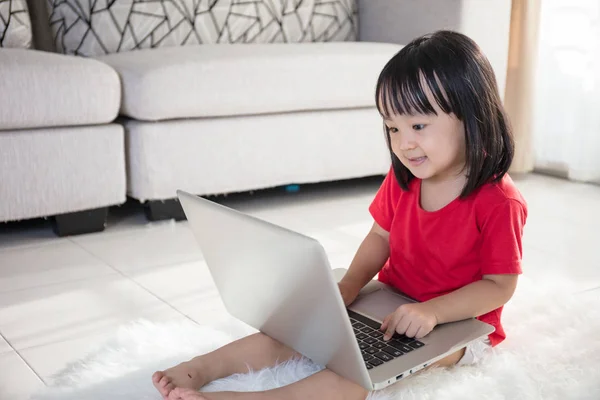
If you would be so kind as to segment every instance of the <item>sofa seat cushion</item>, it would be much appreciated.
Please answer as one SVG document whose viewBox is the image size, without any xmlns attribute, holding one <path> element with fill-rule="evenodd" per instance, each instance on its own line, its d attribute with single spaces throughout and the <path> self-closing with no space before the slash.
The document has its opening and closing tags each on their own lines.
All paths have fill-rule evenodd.
<svg viewBox="0 0 600 400">
<path fill-rule="evenodd" d="M 210 45 L 152 49 L 103 56 L 98 59 L 107 63 L 119 72 L 123 85 L 123 95 L 121 114 L 138 120 L 153 121 L 186 118 L 228 116 L 314 110 L 371 107 L 375 105 L 374 96 L 376 80 L 383 66 L 402 47 L 394 44 L 356 42 L 336 42 L 330 43 Z"/>
<path fill-rule="evenodd" d="M 101 124 L 113 121 L 118 114 L 121 93 L 118 74 L 110 67 L 95 60 L 25 49 L 3 49 L 0 53 L 0 67 L 2 74 L 0 81 L 0 129 L 29 129 L 34 128 Z"/>
</svg>

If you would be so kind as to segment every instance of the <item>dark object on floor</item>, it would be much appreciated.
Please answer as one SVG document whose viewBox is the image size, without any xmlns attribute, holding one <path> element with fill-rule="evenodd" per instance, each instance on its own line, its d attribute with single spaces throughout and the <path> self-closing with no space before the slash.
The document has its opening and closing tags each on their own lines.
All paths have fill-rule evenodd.
<svg viewBox="0 0 600 400">
<path fill-rule="evenodd" d="M 301 186 L 293 184 L 285 187 L 286 192 L 290 193 L 294 193 L 299 191 Z"/>
<path fill-rule="evenodd" d="M 83 234 L 89 233 L 100 232 L 105 229 L 108 212 L 108 207 L 103 207 L 101 208 L 57 215 L 53 219 L 52 225 L 53 227 L 53 231 L 60 237 Z"/>
<path fill-rule="evenodd" d="M 175 199 L 159 200 L 152 200 L 144 203 L 144 208 L 146 216 L 149 221 L 157 221 L 171 219 L 178 221 L 185 220 L 186 218 L 178 199 L 174 198 Z"/>
</svg>

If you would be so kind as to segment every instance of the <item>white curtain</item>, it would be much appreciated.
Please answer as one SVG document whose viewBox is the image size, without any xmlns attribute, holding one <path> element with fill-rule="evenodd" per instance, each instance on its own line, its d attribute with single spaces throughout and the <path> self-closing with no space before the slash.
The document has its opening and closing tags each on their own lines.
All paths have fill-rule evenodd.
<svg viewBox="0 0 600 400">
<path fill-rule="evenodd" d="M 600 183 L 600 0 L 542 0 L 540 17 L 538 57 L 535 75 L 533 133 L 536 169 L 556 172 L 567 176 L 574 180 Z"/>
</svg>

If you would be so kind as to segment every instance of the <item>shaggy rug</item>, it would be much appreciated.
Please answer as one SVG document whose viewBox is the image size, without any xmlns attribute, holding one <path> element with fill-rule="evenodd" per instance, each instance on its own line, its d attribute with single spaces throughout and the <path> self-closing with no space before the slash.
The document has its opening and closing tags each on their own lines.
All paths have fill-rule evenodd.
<svg viewBox="0 0 600 400">
<path fill-rule="evenodd" d="M 371 399 L 494 399 L 589 399 L 600 400 L 600 289 L 572 295 L 564 285 L 546 285 L 542 288 L 523 277 L 516 295 L 506 307 L 504 321 L 509 338 L 478 365 L 448 369 L 435 369 L 408 378 L 384 390 L 371 395 Z M 161 400 L 151 383 L 150 376 L 156 370 L 164 369 L 199 354 L 206 353 L 250 332 L 241 330 L 233 334 L 190 323 L 156 324 L 140 321 L 121 328 L 107 344 L 55 375 L 52 384 L 32 398 L 38 400 Z M 322 368 L 305 359 L 278 365 L 273 368 L 241 374 L 214 382 L 203 390 L 210 391 L 229 390 L 238 391 L 264 390 L 286 385 L 315 373 Z"/>
</svg>

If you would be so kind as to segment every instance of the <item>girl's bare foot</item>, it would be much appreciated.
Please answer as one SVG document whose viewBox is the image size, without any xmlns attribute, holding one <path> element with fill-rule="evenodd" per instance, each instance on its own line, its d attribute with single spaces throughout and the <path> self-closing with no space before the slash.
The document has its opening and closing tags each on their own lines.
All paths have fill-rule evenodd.
<svg viewBox="0 0 600 400">
<path fill-rule="evenodd" d="M 170 396 L 167 398 L 170 400 L 209 400 L 196 390 L 187 388 L 176 388 L 170 392 Z"/>
<path fill-rule="evenodd" d="M 276 399 L 287 398 L 290 396 L 274 396 L 275 391 L 255 392 L 221 392 L 201 393 L 192 389 L 176 388 L 170 392 L 170 395 L 167 400 L 269 400 Z"/>
<path fill-rule="evenodd" d="M 153 374 L 152 379 L 154 385 L 164 399 L 170 398 L 169 394 L 176 388 L 199 390 L 203 386 L 208 383 L 197 366 L 189 362 L 185 362 L 164 371 L 158 371 Z M 190 397 L 190 399 L 200 399 L 203 397 Z"/>
</svg>

